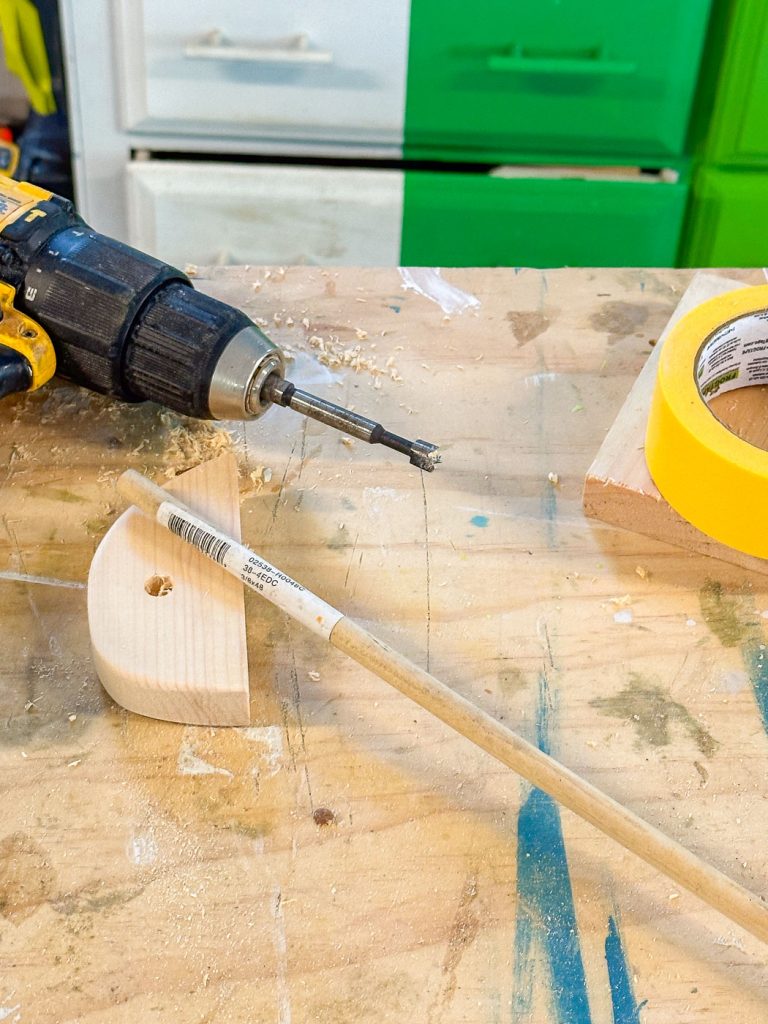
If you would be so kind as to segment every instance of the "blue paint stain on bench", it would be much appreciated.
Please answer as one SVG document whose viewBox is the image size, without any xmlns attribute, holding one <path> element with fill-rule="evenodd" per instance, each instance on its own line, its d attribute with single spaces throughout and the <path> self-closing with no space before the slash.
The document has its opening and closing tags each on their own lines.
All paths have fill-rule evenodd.
<svg viewBox="0 0 768 1024">
<path fill-rule="evenodd" d="M 517 883 L 517 911 L 514 960 L 512 1021 L 523 1021 L 531 1014 L 535 975 L 542 962 L 550 994 L 552 1024 L 592 1024 L 585 972 L 559 807 L 555 801 L 541 790 L 532 789 L 518 814 Z M 635 1001 L 630 974 L 616 918 L 610 915 L 605 945 L 613 1018 L 613 1024 L 639 1024 L 642 1005 Z M 546 672 L 539 675 L 536 729 L 536 743 L 543 752 L 551 753 L 551 716 L 553 704 Z"/>
<path fill-rule="evenodd" d="M 535 969 L 534 947 L 542 951 L 547 962 L 554 1022 L 558 1024 L 592 1024 L 572 890 L 558 804 L 541 790 L 533 789 L 523 804 L 518 817 L 517 882 L 518 906 L 515 951 L 513 1021 L 530 1013 Z M 546 753 L 550 753 L 550 721 L 551 699 L 547 677 L 543 672 L 539 678 L 537 717 L 537 745 Z"/>
<path fill-rule="evenodd" d="M 638 1004 L 634 995 L 630 973 L 616 919 L 612 914 L 608 921 L 608 933 L 605 940 L 605 955 L 611 991 L 613 1012 L 613 1024 L 640 1024 L 640 1011 L 647 1001 Z"/>
</svg>

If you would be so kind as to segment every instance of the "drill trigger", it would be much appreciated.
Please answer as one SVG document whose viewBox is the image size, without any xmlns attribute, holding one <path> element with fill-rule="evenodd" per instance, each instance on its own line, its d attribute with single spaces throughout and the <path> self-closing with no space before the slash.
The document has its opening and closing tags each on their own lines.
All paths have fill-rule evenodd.
<svg viewBox="0 0 768 1024">
<path fill-rule="evenodd" d="M 48 334 L 35 320 L 15 308 L 16 289 L 6 282 L 0 282 L 0 397 L 18 391 L 35 390 L 45 384 L 54 375 L 56 368 L 56 357 L 54 347 Z"/>
</svg>

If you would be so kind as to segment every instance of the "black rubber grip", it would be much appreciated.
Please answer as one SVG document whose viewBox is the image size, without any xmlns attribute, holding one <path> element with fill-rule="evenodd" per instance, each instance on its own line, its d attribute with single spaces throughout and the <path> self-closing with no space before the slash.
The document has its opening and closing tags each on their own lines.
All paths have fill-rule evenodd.
<svg viewBox="0 0 768 1024">
<path fill-rule="evenodd" d="M 135 396 L 157 402 L 184 414 L 201 418 L 212 418 L 208 403 L 209 389 L 215 366 L 224 348 L 234 335 L 252 324 L 245 314 L 182 283 L 172 282 L 162 288 L 149 301 L 127 341 L 124 358 L 124 383 Z"/>
<path fill-rule="evenodd" d="M 124 348 L 131 329 L 151 295 L 171 280 L 187 282 L 187 278 L 173 267 L 120 242 L 92 231 L 80 222 L 81 226 L 69 227 L 55 233 L 32 259 L 20 295 L 20 306 L 42 325 L 53 339 L 57 356 L 57 373 L 92 389 L 130 400 L 141 399 L 141 395 L 133 395 L 123 376 Z"/>
</svg>

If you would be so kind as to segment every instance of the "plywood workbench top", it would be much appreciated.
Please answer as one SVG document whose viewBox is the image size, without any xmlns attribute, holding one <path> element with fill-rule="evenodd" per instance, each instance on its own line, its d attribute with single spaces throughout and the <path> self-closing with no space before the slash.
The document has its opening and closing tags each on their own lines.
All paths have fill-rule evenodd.
<svg viewBox="0 0 768 1024">
<path fill-rule="evenodd" d="M 84 585 L 93 550 L 121 507 L 113 484 L 128 465 L 162 479 L 232 445 L 241 468 L 244 540 L 420 664 L 755 892 L 768 896 L 765 809 L 768 792 L 768 670 L 761 662 L 768 579 L 585 519 L 580 504 L 583 475 L 638 371 L 692 275 L 683 270 L 451 270 L 442 277 L 477 303 L 448 316 L 434 299 L 406 288 L 398 271 L 234 268 L 198 272 L 199 287 L 265 320 L 272 336 L 294 356 L 289 375 L 297 383 L 383 421 L 391 430 L 441 443 L 445 461 L 424 476 L 394 454 L 351 441 L 282 409 L 245 429 L 192 424 L 154 407 L 126 407 L 62 383 L 0 405 L 0 787 L 0 1019 L 24 1024 L 244 1022 L 654 1024 L 768 1020 L 767 949 L 508 772 L 365 672 L 248 594 L 252 723 L 249 729 L 186 728 L 126 714 L 103 695 L 89 657 Z M 761 273 L 727 272 L 755 284 Z"/>
</svg>

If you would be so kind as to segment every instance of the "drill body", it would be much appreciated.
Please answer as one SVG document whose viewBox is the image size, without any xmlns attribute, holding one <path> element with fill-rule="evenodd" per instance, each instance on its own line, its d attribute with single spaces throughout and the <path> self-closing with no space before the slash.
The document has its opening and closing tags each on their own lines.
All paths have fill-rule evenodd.
<svg viewBox="0 0 768 1024">
<path fill-rule="evenodd" d="M 247 408 L 248 386 L 260 368 L 281 374 L 283 366 L 279 351 L 242 312 L 194 289 L 188 277 L 180 270 L 90 228 L 76 212 L 71 202 L 33 186 L 0 177 L 0 280 L 16 289 L 15 307 L 48 333 L 56 353 L 56 373 L 88 388 L 131 402 L 152 400 L 187 415 L 203 418 L 244 418 L 261 410 Z"/>
</svg>

